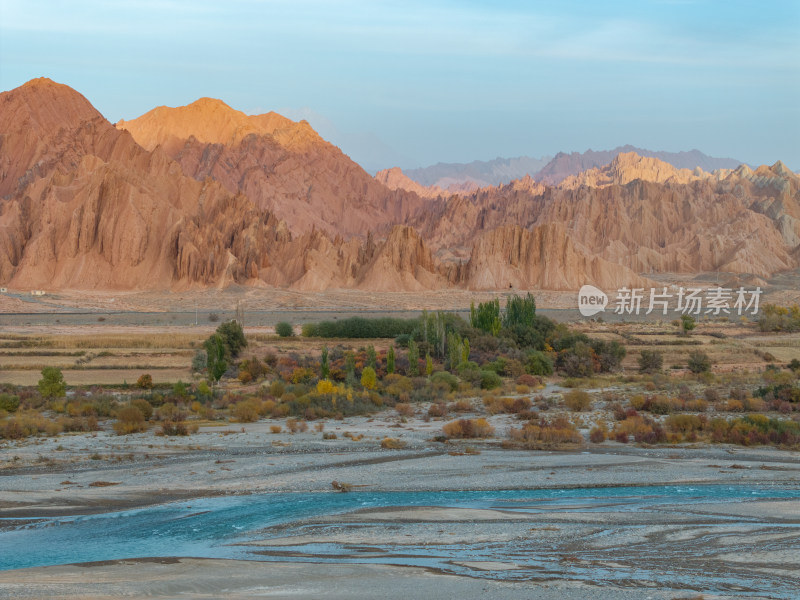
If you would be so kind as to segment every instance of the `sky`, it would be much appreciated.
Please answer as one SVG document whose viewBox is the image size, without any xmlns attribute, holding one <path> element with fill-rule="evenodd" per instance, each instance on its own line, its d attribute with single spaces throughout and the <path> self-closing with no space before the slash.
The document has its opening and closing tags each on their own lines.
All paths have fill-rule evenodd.
<svg viewBox="0 0 800 600">
<path fill-rule="evenodd" d="M 751 2 L 706 0 L 564 1 L 442 1 L 198 0 L 56 1 L 0 0 L 0 90 L 9 90 L 34 77 L 45 76 L 78 89 L 109 121 L 134 118 L 159 105 L 181 106 L 204 96 L 215 97 L 248 114 L 276 110 L 293 119 L 306 118 L 318 131 L 370 171 L 391 166 L 412 167 L 525 155 L 538 157 L 564 151 L 602 150 L 628 144 L 655 150 L 700 150 L 713 156 L 731 157 L 756 165 L 781 161 L 798 171 L 800 163 L 800 0 Z"/>
</svg>

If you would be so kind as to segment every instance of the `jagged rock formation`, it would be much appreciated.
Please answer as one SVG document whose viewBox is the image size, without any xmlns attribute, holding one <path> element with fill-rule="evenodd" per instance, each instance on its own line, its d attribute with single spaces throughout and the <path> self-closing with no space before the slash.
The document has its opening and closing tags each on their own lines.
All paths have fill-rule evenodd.
<svg viewBox="0 0 800 600">
<path fill-rule="evenodd" d="M 705 179 L 712 176 L 698 167 L 693 170 L 676 168 L 670 164 L 651 157 L 643 157 L 632 152 L 618 154 L 609 164 L 602 167 L 597 167 L 566 178 L 558 186 L 565 189 L 572 189 L 582 186 L 599 188 L 614 185 L 625 185 L 635 180 L 639 180 L 660 183 L 675 183 L 684 184 Z M 723 176 L 727 173 L 717 171 L 718 178 Z"/>
<path fill-rule="evenodd" d="M 198 180 L 212 177 L 233 193 L 243 193 L 259 207 L 268 210 L 284 221 L 293 233 L 303 233 L 315 228 L 336 235 L 365 235 L 367 231 L 388 228 L 407 219 L 424 208 L 426 202 L 415 194 L 399 189 L 390 190 L 370 176 L 336 147 L 322 139 L 306 121 L 294 122 L 273 112 L 261 115 L 249 116 L 228 106 L 220 100 L 203 98 L 187 106 L 173 108 L 161 106 L 134 120 L 117 122 L 117 128 L 128 131 L 147 150 L 161 147 L 165 153 L 179 163 L 184 173 Z"/>
<path fill-rule="evenodd" d="M 132 122 L 110 125 L 79 92 L 42 78 L 0 95 L 0 285 L 26 289 L 176 289 L 233 284 L 288 287 L 311 291 L 340 288 L 392 291 L 413 291 L 455 286 L 476 289 L 575 289 L 588 282 L 604 289 L 646 285 L 649 272 L 731 271 L 737 281 L 754 281 L 800 265 L 800 179 L 782 164 L 711 173 L 679 170 L 658 160 L 626 153 L 555 188 L 527 176 L 502 186 L 482 188 L 469 194 L 420 197 L 417 193 L 392 189 L 372 178 L 303 123 L 295 123 L 273 113 L 250 117 L 208 98 L 181 109 L 159 108 Z M 392 184 L 403 174 L 389 172 L 385 183 Z"/>
<path fill-rule="evenodd" d="M 743 166 L 733 172 L 687 176 L 688 182 L 681 182 L 680 172 L 665 164 L 628 154 L 606 170 L 587 173 L 581 185 L 550 187 L 539 184 L 511 185 L 484 189 L 474 195 L 437 203 L 432 218 L 416 220 L 414 224 L 436 253 L 455 244 L 453 231 L 458 231 L 461 242 L 461 258 L 483 233 L 511 223 L 530 229 L 552 223 L 562 224 L 577 246 L 590 256 L 596 256 L 639 273 L 667 272 L 692 273 L 715 270 L 754 274 L 762 277 L 798 266 L 798 216 L 800 208 L 800 179 L 779 163 L 753 171 Z M 590 185 L 601 182 L 601 188 Z"/>
</svg>

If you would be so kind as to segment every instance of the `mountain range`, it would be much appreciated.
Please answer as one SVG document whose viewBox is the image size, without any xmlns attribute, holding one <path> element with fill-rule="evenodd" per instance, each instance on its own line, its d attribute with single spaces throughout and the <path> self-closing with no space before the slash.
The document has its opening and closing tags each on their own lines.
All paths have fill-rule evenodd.
<svg viewBox="0 0 800 600">
<path fill-rule="evenodd" d="M 535 179 L 555 185 L 567 177 L 578 174 L 586 170 L 606 165 L 618 154 L 632 152 L 644 157 L 653 157 L 681 169 L 694 169 L 698 167 L 706 171 L 721 169 L 734 169 L 743 163 L 735 159 L 710 157 L 697 150 L 681 152 L 652 151 L 628 145 L 605 151 L 589 150 L 583 153 L 565 153 L 539 158 L 524 156 L 513 158 L 498 158 L 488 161 L 475 161 L 468 163 L 440 163 L 428 167 L 407 169 L 403 173 L 409 178 L 425 187 L 441 188 L 445 192 L 455 192 L 472 191 L 477 188 L 509 183 L 513 180 L 529 175 Z"/>
<path fill-rule="evenodd" d="M 432 191 L 395 170 L 373 178 L 308 125 L 271 113 L 249 116 L 209 97 L 180 108 L 158 107 L 136 119 L 111 124 L 76 90 L 46 79 L 36 79 L 0 96 L 0 285 L 18 289 L 182 289 L 235 284 L 315 291 L 341 287 L 388 291 L 414 291 L 443 288 L 572 290 L 588 282 L 605 289 L 648 284 L 649 273 L 720 270 L 763 277 L 800 266 L 800 179 L 780 162 L 753 170 L 744 165 L 709 172 L 684 152 L 686 169 L 638 152 L 617 152 L 603 164 L 585 166 L 602 158 L 560 154 L 547 164 L 549 175 L 523 177 L 466 192 Z"/>
</svg>

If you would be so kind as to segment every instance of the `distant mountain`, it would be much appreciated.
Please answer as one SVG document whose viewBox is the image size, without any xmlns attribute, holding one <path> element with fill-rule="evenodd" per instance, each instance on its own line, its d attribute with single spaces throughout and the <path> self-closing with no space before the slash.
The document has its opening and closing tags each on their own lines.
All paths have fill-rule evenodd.
<svg viewBox="0 0 800 600">
<path fill-rule="evenodd" d="M 454 185 L 459 188 L 464 184 L 469 184 L 475 188 L 490 186 L 507 183 L 515 179 L 519 179 L 528 174 L 532 175 L 544 167 L 552 157 L 548 156 L 538 158 L 524 156 L 513 158 L 499 158 L 489 161 L 475 161 L 468 163 L 439 163 L 428 167 L 404 170 L 405 175 L 424 186 L 437 186 L 443 189 L 447 189 Z"/>
<path fill-rule="evenodd" d="M 711 157 L 697 150 L 677 152 L 652 151 L 635 147 L 630 145 L 624 145 L 611 150 L 601 151 L 589 150 L 583 153 L 573 152 L 569 154 L 559 153 L 536 173 L 531 175 L 537 180 L 553 185 L 558 184 L 566 178 L 596 168 L 602 167 L 611 163 L 618 154 L 629 153 L 635 153 L 642 157 L 656 158 L 673 166 L 678 169 L 686 169 L 693 170 L 698 167 L 708 172 L 720 169 L 735 169 L 743 163 L 736 159 Z"/>
</svg>

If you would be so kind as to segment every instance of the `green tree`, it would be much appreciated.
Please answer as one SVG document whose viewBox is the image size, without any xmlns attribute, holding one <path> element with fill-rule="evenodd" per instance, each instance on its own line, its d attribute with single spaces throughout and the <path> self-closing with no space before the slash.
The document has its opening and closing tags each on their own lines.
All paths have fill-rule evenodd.
<svg viewBox="0 0 800 600">
<path fill-rule="evenodd" d="M 426 374 L 429 378 L 432 373 L 433 371 L 433 362 L 431 357 L 429 353 L 426 356 Z"/>
<path fill-rule="evenodd" d="M 515 295 L 508 299 L 503 320 L 503 326 L 508 328 L 516 326 L 522 326 L 528 328 L 533 327 L 536 320 L 536 302 L 534 297 L 529 293 L 524 297 Z"/>
<path fill-rule="evenodd" d="M 449 367 L 451 371 L 455 371 L 462 360 L 463 352 L 463 341 L 458 333 L 454 332 L 450 332 L 448 335 L 448 343 Z"/>
<path fill-rule="evenodd" d="M 44 367 L 41 372 L 42 378 L 38 382 L 38 389 L 43 398 L 51 398 L 64 397 L 66 394 L 66 385 L 61 370 L 56 367 Z"/>
<path fill-rule="evenodd" d="M 462 354 L 461 361 L 464 362 L 469 362 L 470 352 L 470 343 L 468 337 L 463 340 L 462 350 Z"/>
<path fill-rule="evenodd" d="M 395 372 L 395 351 L 393 346 L 390 346 L 387 355 L 387 373 L 392 374 Z"/>
<path fill-rule="evenodd" d="M 373 345 L 368 345 L 366 351 L 366 358 L 368 366 L 374 369 L 376 368 L 377 360 L 377 355 L 375 349 Z"/>
<path fill-rule="evenodd" d="M 408 371 L 410 375 L 419 375 L 419 350 L 417 344 L 413 340 L 409 340 L 408 349 L 408 355 L 409 367 Z"/>
<path fill-rule="evenodd" d="M 480 304 L 475 308 L 474 302 L 471 303 L 470 312 L 470 324 L 474 327 L 491 334 L 495 336 L 501 331 L 502 324 L 500 317 L 500 306 L 499 299 L 498 298 Z"/>
<path fill-rule="evenodd" d="M 226 357 L 231 358 L 236 358 L 239 354 L 242 348 L 247 347 L 247 342 L 240 324 L 237 321 L 233 320 L 222 324 L 217 328 L 216 333 L 221 336 L 222 343 L 226 351 Z"/>
<path fill-rule="evenodd" d="M 364 388 L 368 390 L 372 390 L 376 387 L 377 383 L 377 378 L 375 370 L 371 367 L 367 366 L 362 371 L 361 380 L 361 384 Z"/>
<path fill-rule="evenodd" d="M 215 333 L 205 341 L 204 346 L 207 356 L 207 363 L 208 373 L 212 383 L 218 381 L 226 371 L 228 366 L 226 355 L 227 350 L 223 338 L 219 333 Z"/>
<path fill-rule="evenodd" d="M 294 330 L 292 325 L 287 322 L 283 321 L 276 324 L 275 329 L 276 333 L 281 337 L 292 337 L 294 334 Z"/>
<path fill-rule="evenodd" d="M 328 379 L 330 373 L 329 360 L 328 356 L 329 352 L 327 346 L 323 346 L 321 354 L 321 379 Z"/>
</svg>

